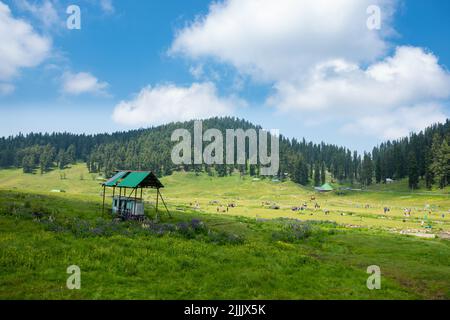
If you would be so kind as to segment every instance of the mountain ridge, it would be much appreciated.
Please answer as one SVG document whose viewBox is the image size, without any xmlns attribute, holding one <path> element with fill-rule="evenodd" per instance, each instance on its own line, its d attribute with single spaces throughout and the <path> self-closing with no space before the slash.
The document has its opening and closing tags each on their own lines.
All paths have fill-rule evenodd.
<svg viewBox="0 0 450 320">
<path fill-rule="evenodd" d="M 102 172 L 107 176 L 117 169 L 152 170 L 159 176 L 168 175 L 177 170 L 202 171 L 221 176 L 227 175 L 237 170 L 242 174 L 259 175 L 259 165 L 190 165 L 176 166 L 171 161 L 170 152 L 176 143 L 170 140 L 171 134 L 175 129 L 183 128 L 193 132 L 194 120 L 182 122 L 174 122 L 153 127 L 99 134 L 45 133 L 33 133 L 0 138 L 0 167 L 22 167 L 25 172 L 32 172 L 37 169 L 44 172 L 55 167 L 62 168 L 78 160 L 86 161 L 90 172 Z M 280 168 L 277 176 L 282 179 L 288 176 L 297 183 L 306 184 L 313 180 L 316 186 L 325 181 L 327 172 L 331 173 L 333 180 L 352 182 L 358 182 L 364 185 L 383 182 L 388 178 L 399 179 L 414 176 L 412 180 L 427 179 L 427 185 L 433 184 L 434 173 L 430 171 L 438 145 L 441 150 L 450 137 L 450 124 L 448 119 L 445 124 L 435 124 L 417 133 L 413 133 L 408 137 L 382 143 L 374 147 L 372 151 L 361 154 L 348 148 L 334 144 L 308 142 L 304 139 L 288 138 L 280 134 Z M 202 121 L 204 133 L 207 129 L 215 128 L 224 133 L 226 129 L 262 129 L 262 127 L 244 119 L 233 117 L 214 117 Z M 447 184 L 450 180 L 447 172 L 439 172 L 441 184 Z"/>
</svg>

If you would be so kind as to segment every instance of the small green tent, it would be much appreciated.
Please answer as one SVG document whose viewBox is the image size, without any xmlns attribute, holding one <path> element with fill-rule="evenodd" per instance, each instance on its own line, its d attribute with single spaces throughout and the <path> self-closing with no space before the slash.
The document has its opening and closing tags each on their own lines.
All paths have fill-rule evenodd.
<svg viewBox="0 0 450 320">
<path fill-rule="evenodd" d="M 334 190 L 334 189 L 330 184 L 326 183 L 320 187 L 315 187 L 316 191 L 323 192 L 330 192 Z"/>
</svg>

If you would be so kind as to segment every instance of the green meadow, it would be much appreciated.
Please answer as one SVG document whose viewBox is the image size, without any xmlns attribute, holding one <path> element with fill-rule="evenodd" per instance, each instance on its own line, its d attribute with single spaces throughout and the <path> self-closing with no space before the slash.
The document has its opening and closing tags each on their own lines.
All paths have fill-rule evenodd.
<svg viewBox="0 0 450 320">
<path fill-rule="evenodd" d="M 0 170 L 0 299 L 450 299 L 450 199 L 449 190 L 408 191 L 406 181 L 359 191 L 342 191 L 322 194 L 290 182 L 279 182 L 236 175 L 222 178 L 178 172 L 161 180 L 165 186 L 162 192 L 172 217 L 161 211 L 157 222 L 154 208 L 155 190 L 145 190 L 146 214 L 152 221 L 149 225 L 135 222 L 114 222 L 109 213 L 112 192 L 107 193 L 107 211 L 102 212 L 102 177 L 88 172 L 85 164 L 79 164 L 62 171 L 56 170 L 43 174 L 25 174 L 19 169 Z M 67 269 L 72 264 L 81 268 L 81 290 L 70 290 L 66 287 Z M 367 289 L 367 266 L 376 265 L 381 268 L 381 290 Z M 292 208 L 307 204 L 307 210 L 294 212 Z M 411 209 L 411 216 L 405 216 L 404 208 Z M 226 205 L 235 204 L 226 211 Z"/>
</svg>

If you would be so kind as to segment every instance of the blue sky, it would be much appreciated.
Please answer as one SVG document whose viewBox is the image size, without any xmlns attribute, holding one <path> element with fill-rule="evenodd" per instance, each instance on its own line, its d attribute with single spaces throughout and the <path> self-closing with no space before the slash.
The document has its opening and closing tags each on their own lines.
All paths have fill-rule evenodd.
<svg viewBox="0 0 450 320">
<path fill-rule="evenodd" d="M 382 141 L 399 137 L 448 117 L 450 89 L 450 18 L 450 2 L 437 0 L 390 1 L 338 0 L 332 3 L 325 1 L 280 1 L 230 0 L 211 6 L 211 1 L 141 1 L 95 0 L 65 1 L 0 0 L 0 137 L 31 131 L 108 132 L 156 125 L 166 122 L 221 115 L 232 115 L 245 118 L 269 129 L 278 129 L 286 136 L 339 144 L 360 150 L 367 149 Z M 66 7 L 71 4 L 78 5 L 81 11 L 81 30 L 69 30 L 66 26 Z M 381 27 L 370 31 L 365 22 L 372 16 L 365 10 L 373 3 L 381 9 Z"/>
</svg>

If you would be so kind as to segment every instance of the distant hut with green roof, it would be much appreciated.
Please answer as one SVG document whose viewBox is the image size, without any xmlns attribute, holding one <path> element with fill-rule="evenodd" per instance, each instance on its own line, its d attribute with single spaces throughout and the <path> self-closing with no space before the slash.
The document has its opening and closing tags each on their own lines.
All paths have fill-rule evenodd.
<svg viewBox="0 0 450 320">
<path fill-rule="evenodd" d="M 323 184 L 321 187 L 316 187 L 315 190 L 319 192 L 330 192 L 334 190 L 334 188 L 328 183 Z"/>
</svg>

